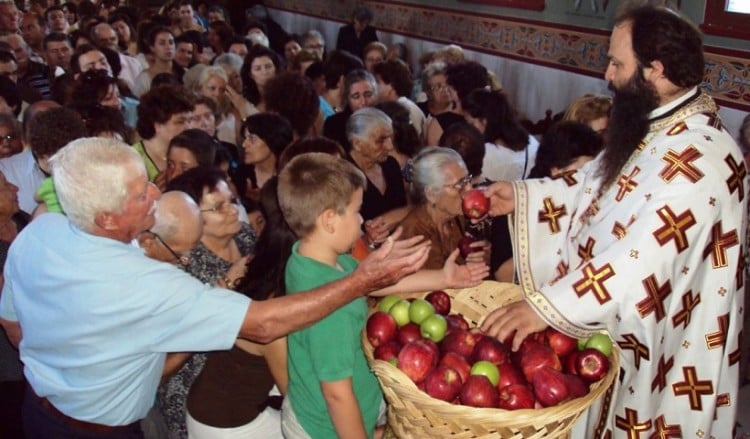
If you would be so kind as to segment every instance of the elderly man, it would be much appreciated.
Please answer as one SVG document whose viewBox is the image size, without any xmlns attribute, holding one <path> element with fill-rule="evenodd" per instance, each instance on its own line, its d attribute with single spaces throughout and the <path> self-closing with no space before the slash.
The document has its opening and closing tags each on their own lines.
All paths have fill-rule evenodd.
<svg viewBox="0 0 750 439">
<path fill-rule="evenodd" d="M 586 437 L 681 437 L 732 438 L 736 419 L 742 320 L 746 216 L 748 177 L 742 155 L 729 133 L 723 128 L 714 101 L 699 88 L 705 72 L 701 36 L 694 26 L 670 10 L 644 6 L 625 11 L 616 21 L 609 44 L 609 64 L 605 76 L 615 93 L 605 151 L 570 178 L 497 183 L 489 189 L 493 214 L 515 213 L 509 221 L 514 225 L 517 269 L 526 300 L 499 309 L 488 315 L 483 328 L 502 340 L 516 331 L 513 344 L 516 350 L 526 335 L 550 325 L 570 335 L 583 339 L 605 328 L 615 341 L 622 357 L 617 390 L 597 409 L 591 410 Z"/>
<path fill-rule="evenodd" d="M 91 30 L 91 38 L 97 47 L 109 48 L 118 54 L 121 66 L 121 70 L 118 78 L 126 82 L 131 91 L 134 88 L 135 80 L 143 69 L 143 65 L 135 58 L 121 52 L 118 46 L 118 38 L 116 33 L 112 26 L 105 21 L 94 26 Z"/>
<path fill-rule="evenodd" d="M 324 60 L 325 54 L 325 41 L 322 34 L 316 30 L 311 30 L 302 36 L 302 44 L 303 48 L 308 50 L 312 52 L 317 56 L 320 61 Z"/>
<path fill-rule="evenodd" d="M 50 86 L 50 82 L 47 73 L 47 67 L 43 64 L 34 61 L 30 59 L 30 50 L 28 45 L 20 35 L 16 34 L 13 34 L 0 37 L 0 41 L 7 43 L 10 47 L 16 59 L 18 70 L 18 81 L 36 89 L 44 99 L 51 99 L 52 96 Z"/>
<path fill-rule="evenodd" d="M 351 276 L 303 294 L 255 302 L 240 294 L 206 285 L 171 265 L 155 263 L 129 242 L 154 224 L 154 204 L 160 193 L 148 180 L 142 159 L 128 146 L 110 139 L 88 138 L 72 142 L 51 159 L 55 187 L 66 216 L 50 213 L 35 219 L 13 243 L 5 270 L 6 282 L 0 302 L 0 316 L 5 327 L 21 326 L 20 354 L 30 386 L 24 404 L 24 428 L 29 437 L 75 437 L 98 431 L 98 437 L 142 437 L 138 423 L 151 407 L 167 353 L 229 349 L 238 336 L 265 343 L 315 322 L 358 296 L 388 284 L 419 268 L 426 258 L 427 245 L 389 240 L 383 247 L 369 256 Z"/>
<path fill-rule="evenodd" d="M 49 70 L 54 77 L 59 76 L 70 71 L 70 65 L 73 49 L 67 35 L 60 33 L 50 33 L 43 39 L 45 57 Z"/>
<path fill-rule="evenodd" d="M 20 22 L 20 31 L 23 38 L 30 48 L 30 57 L 33 61 L 40 62 L 44 61 L 42 57 L 44 55 L 43 44 L 45 24 L 43 16 L 33 13 L 24 13 Z"/>
<path fill-rule="evenodd" d="M 21 12 L 17 8 L 15 2 L 12 0 L 0 0 L 0 35 L 14 34 L 19 32 L 19 24 L 21 16 Z"/>
</svg>

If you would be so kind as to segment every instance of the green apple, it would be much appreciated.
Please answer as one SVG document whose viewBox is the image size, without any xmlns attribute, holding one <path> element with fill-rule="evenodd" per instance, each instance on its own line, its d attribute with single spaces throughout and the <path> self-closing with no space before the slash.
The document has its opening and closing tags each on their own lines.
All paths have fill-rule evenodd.
<svg viewBox="0 0 750 439">
<path fill-rule="evenodd" d="M 586 348 L 586 343 L 587 343 L 589 339 L 587 338 L 581 338 L 583 339 L 578 339 L 577 346 L 578 350 L 581 351 Z"/>
<path fill-rule="evenodd" d="M 404 300 L 400 300 L 392 305 L 388 312 L 396 321 L 399 327 L 403 326 L 410 322 L 409 315 L 410 306 L 410 302 Z"/>
<path fill-rule="evenodd" d="M 585 348 L 592 348 L 602 352 L 605 356 L 609 357 L 612 352 L 613 345 L 612 341 L 608 335 L 601 333 L 597 333 L 590 337 L 586 343 Z"/>
<path fill-rule="evenodd" d="M 412 323 L 419 325 L 427 318 L 435 314 L 434 306 L 429 302 L 423 299 L 415 299 L 411 304 L 409 311 L 409 317 Z"/>
<path fill-rule="evenodd" d="M 422 321 L 420 328 L 420 332 L 423 337 L 438 343 L 443 340 L 447 331 L 447 321 L 444 316 L 437 314 L 433 314 Z"/>
<path fill-rule="evenodd" d="M 482 375 L 488 378 L 488 379 L 494 387 L 498 385 L 500 375 L 498 367 L 494 364 L 489 361 L 481 360 L 474 363 L 470 370 L 470 375 Z"/>
<path fill-rule="evenodd" d="M 393 305 L 401 300 L 398 296 L 393 295 L 389 295 L 381 299 L 378 304 L 378 309 L 384 312 L 388 312 Z"/>
</svg>

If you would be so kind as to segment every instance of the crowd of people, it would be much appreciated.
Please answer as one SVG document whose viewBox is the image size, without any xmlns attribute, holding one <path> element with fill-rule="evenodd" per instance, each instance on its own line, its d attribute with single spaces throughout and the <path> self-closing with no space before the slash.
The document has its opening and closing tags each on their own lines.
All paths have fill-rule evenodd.
<svg viewBox="0 0 750 439">
<path fill-rule="evenodd" d="M 384 427 L 384 398 L 359 345 L 369 295 L 475 285 L 485 279 L 521 284 L 526 300 L 491 312 L 482 328 L 502 340 L 513 335 L 516 348 L 526 334 L 552 326 L 580 339 L 606 329 L 621 348 L 620 389 L 609 406 L 591 412 L 588 437 L 625 437 L 633 431 L 661 434 L 675 425 L 685 435 L 729 437 L 735 417 L 741 343 L 748 177 L 743 154 L 750 151 L 750 115 L 741 129 L 740 150 L 721 124 L 715 103 L 700 88 L 704 65 L 700 33 L 679 15 L 651 6 L 624 9 L 612 32 L 606 76 L 614 97 L 588 94 L 576 99 L 545 133 L 529 134 L 496 75 L 452 44 L 420 56 L 421 71 L 411 71 L 404 46 L 379 43 L 371 9 L 358 5 L 331 48 L 316 29 L 299 35 L 282 28 L 260 4 L 237 16 L 212 1 L 175 0 L 154 11 L 115 1 L 0 0 L 0 260 L 4 265 L 0 319 L 8 339 L 0 336 L 1 437 L 293 438 L 380 437 Z M 492 198 L 491 214 L 478 222 L 465 219 L 460 205 L 463 195 L 479 186 Z M 460 257 L 457 244 L 466 233 L 476 235 L 472 253 Z M 681 390 L 699 378 L 711 386 L 711 392 Z"/>
</svg>

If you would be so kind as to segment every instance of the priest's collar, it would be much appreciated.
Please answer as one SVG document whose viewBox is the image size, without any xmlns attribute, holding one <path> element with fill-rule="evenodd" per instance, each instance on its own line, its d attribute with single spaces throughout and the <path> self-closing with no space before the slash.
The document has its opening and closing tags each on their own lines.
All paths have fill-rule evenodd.
<svg viewBox="0 0 750 439">
<path fill-rule="evenodd" d="M 700 93 L 697 87 L 693 87 L 681 96 L 665 105 L 657 108 L 649 114 L 649 121 L 654 122 L 658 120 L 669 116 L 689 101 L 690 101 L 698 97 Z"/>
</svg>

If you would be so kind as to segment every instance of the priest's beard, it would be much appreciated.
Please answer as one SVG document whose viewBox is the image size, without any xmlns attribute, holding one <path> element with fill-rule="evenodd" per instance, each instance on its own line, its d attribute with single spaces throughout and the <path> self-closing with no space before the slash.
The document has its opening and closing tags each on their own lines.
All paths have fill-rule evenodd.
<svg viewBox="0 0 750 439">
<path fill-rule="evenodd" d="M 613 183 L 632 154 L 649 130 L 649 113 L 658 106 L 658 96 L 652 84 L 646 81 L 640 67 L 623 87 L 616 87 L 610 82 L 609 87 L 614 93 L 612 110 L 607 131 L 607 142 L 604 148 L 598 170 L 599 174 L 602 178 L 602 189 Z"/>
</svg>

